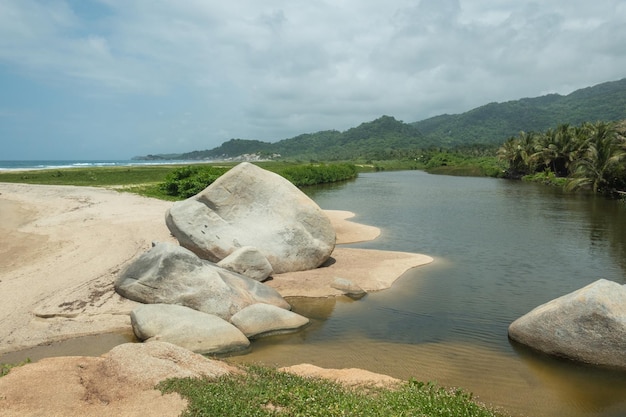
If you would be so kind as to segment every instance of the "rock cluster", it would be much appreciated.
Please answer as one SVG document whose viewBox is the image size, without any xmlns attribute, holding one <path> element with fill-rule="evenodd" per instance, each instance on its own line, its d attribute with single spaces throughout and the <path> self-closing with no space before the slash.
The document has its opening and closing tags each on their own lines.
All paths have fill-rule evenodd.
<svg viewBox="0 0 626 417">
<path fill-rule="evenodd" d="M 152 304 L 176 304 L 229 320 L 236 312 L 254 303 L 265 303 L 288 309 L 289 305 L 277 291 L 255 280 L 225 269 L 198 257 L 192 252 L 180 246 L 169 243 L 158 243 L 131 263 L 119 276 L 115 284 L 116 291 L 122 296 L 135 301 Z"/>
<path fill-rule="evenodd" d="M 330 220 L 318 206 L 296 187 L 282 177 L 248 163 L 242 163 L 229 171 L 200 193 L 186 200 L 174 203 L 165 216 L 166 225 L 181 244 L 158 243 L 131 263 L 119 276 L 115 283 L 115 289 L 122 296 L 146 304 L 132 311 L 131 322 L 134 332 L 140 340 L 159 340 L 173 343 L 199 353 L 224 353 L 247 349 L 250 338 L 298 330 L 309 323 L 308 319 L 290 311 L 290 306 L 277 291 L 261 283 L 274 273 L 299 271 L 317 268 L 328 260 L 335 246 L 336 236 Z"/>
<path fill-rule="evenodd" d="M 199 258 L 192 252 L 182 247 L 169 243 L 156 243 L 152 249 L 140 256 L 121 273 L 115 283 L 116 291 L 122 296 L 145 304 L 131 311 L 131 324 L 135 335 L 142 341 L 166 341 L 198 353 L 207 354 L 227 353 L 245 350 L 249 345 L 249 338 L 284 332 L 295 331 L 308 324 L 308 319 L 290 311 L 290 306 L 276 290 L 246 276 L 224 269 L 213 263 Z"/>
<path fill-rule="evenodd" d="M 525 315 L 514 321 L 509 327 L 509 337 L 513 340 L 539 351 L 552 355 L 590 364 L 626 370 L 626 286 L 605 279 L 601 279 L 587 286 L 537 307 Z"/>
</svg>

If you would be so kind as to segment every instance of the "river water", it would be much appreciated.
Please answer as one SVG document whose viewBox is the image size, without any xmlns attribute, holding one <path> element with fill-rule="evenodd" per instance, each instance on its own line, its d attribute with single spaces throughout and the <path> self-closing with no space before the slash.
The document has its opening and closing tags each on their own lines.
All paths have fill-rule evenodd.
<svg viewBox="0 0 626 417">
<path fill-rule="evenodd" d="M 347 246 L 422 253 L 435 257 L 434 263 L 408 271 L 390 288 L 355 301 L 345 297 L 321 299 L 289 299 L 296 311 L 312 319 L 312 325 L 297 333 L 254 340 L 249 354 L 228 358 L 236 363 L 264 363 L 275 367 L 304 363 L 331 368 L 357 367 L 405 379 L 413 378 L 471 391 L 478 400 L 516 416 L 549 417 L 626 417 L 626 372 L 611 372 L 539 355 L 509 341 L 507 333 L 508 324 L 540 304 L 580 288 L 600 278 L 626 284 L 626 204 L 588 195 L 568 194 L 552 187 L 498 179 L 430 175 L 420 171 L 361 174 L 352 182 L 306 190 L 322 208 L 356 212 L 355 221 L 380 227 L 383 233 L 374 241 Z M 9 363 L 60 355 L 98 355 L 118 344 L 133 340 L 130 334 L 85 337 L 4 355 L 0 361 Z"/>
<path fill-rule="evenodd" d="M 470 390 L 478 400 L 520 416 L 603 417 L 626 416 L 626 373 L 604 371 L 542 356 L 510 342 L 507 336 L 508 324 L 538 305 L 582 287 L 600 278 L 626 284 L 626 204 L 586 195 L 567 194 L 546 186 L 486 178 L 437 176 L 418 171 L 362 174 L 350 183 L 309 190 L 310 195 L 322 208 L 348 210 L 357 213 L 356 221 L 381 227 L 382 235 L 374 241 L 348 246 L 423 253 L 435 257 L 435 263 L 408 271 L 391 289 L 371 294 L 356 302 L 345 298 L 291 300 L 296 310 L 313 319 L 312 325 L 299 333 L 263 339 L 253 342 L 251 354 L 230 358 L 234 361 L 283 366 L 306 362 L 325 367 L 357 367 L 405 379 L 412 378 Z"/>
</svg>

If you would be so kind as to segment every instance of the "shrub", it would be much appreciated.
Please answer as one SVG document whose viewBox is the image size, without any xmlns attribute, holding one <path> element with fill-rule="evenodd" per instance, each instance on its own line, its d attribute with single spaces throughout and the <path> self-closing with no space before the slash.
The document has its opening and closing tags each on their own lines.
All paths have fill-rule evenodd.
<svg viewBox="0 0 626 417">
<path fill-rule="evenodd" d="M 203 190 L 229 169 L 227 168 L 221 168 L 208 165 L 204 166 L 196 165 L 191 166 L 187 166 L 175 169 L 167 175 L 164 182 L 160 184 L 160 188 L 165 194 L 181 198 L 188 198 L 198 193 Z"/>
<path fill-rule="evenodd" d="M 292 166 L 276 172 L 298 187 L 343 181 L 355 178 L 358 174 L 356 166 L 352 164 L 343 163 L 341 164 L 326 164 L 304 165 Z"/>
</svg>

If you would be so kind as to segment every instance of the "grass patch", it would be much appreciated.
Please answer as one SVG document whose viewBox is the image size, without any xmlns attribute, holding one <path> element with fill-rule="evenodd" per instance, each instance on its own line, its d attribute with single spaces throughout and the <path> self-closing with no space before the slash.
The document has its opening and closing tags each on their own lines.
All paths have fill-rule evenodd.
<svg viewBox="0 0 626 417">
<path fill-rule="evenodd" d="M 553 171 L 546 170 L 546 171 L 541 172 L 530 175 L 523 176 L 522 179 L 524 181 L 529 182 L 542 183 L 540 184 L 555 186 L 560 187 L 564 187 L 568 183 L 569 179 L 564 177 L 557 177 Z"/>
<path fill-rule="evenodd" d="M 494 417 L 503 415 L 478 404 L 472 400 L 471 395 L 459 390 L 448 390 L 429 383 L 422 383 L 411 380 L 394 389 L 372 388 L 348 388 L 328 380 L 302 377 L 278 371 L 272 368 L 253 365 L 245 367 L 246 372 L 238 375 L 228 375 L 213 379 L 184 378 L 165 380 L 157 386 L 164 393 L 178 392 L 189 401 L 189 406 L 182 416 L 190 417 L 213 416 L 306 416 L 310 417 L 355 416 L 365 417 L 372 416 L 477 417 Z"/>
<path fill-rule="evenodd" d="M 22 366 L 31 362 L 30 358 L 29 358 L 24 361 L 16 364 L 10 364 L 0 363 L 0 377 L 2 377 L 8 374 L 12 368 Z"/>
<path fill-rule="evenodd" d="M 237 162 L 221 163 L 181 165 L 136 166 L 126 167 L 100 167 L 33 170 L 0 172 L 0 182 L 52 185 L 67 185 L 112 188 L 117 190 L 165 200 L 178 200 L 192 196 L 204 189 L 225 172 L 237 164 Z M 254 164 L 283 176 L 299 187 L 339 181 L 356 178 L 358 171 L 355 165 L 346 163 L 337 164 L 268 161 Z"/>
<path fill-rule="evenodd" d="M 134 186 L 140 184 L 154 184 L 163 181 L 167 174 L 178 167 L 176 166 L 163 166 L 103 167 L 48 169 L 37 170 L 0 172 L 0 182 L 23 183 L 53 185 L 70 185 L 103 187 L 110 186 Z"/>
</svg>

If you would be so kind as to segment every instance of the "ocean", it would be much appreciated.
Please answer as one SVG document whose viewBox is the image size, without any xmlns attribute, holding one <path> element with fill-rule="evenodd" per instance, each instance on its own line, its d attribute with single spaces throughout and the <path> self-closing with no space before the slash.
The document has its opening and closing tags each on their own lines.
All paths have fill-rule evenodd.
<svg viewBox="0 0 626 417">
<path fill-rule="evenodd" d="M 156 161 L 144 160 L 30 160 L 4 161 L 0 160 L 0 171 L 16 170 L 30 170 L 49 169 L 72 168 L 99 167 L 130 166 L 170 165 L 179 164 L 197 164 L 211 161 L 206 161 L 160 160 Z"/>
</svg>

